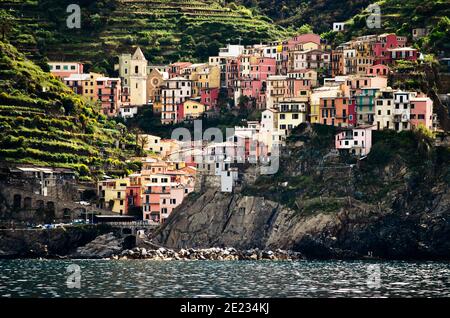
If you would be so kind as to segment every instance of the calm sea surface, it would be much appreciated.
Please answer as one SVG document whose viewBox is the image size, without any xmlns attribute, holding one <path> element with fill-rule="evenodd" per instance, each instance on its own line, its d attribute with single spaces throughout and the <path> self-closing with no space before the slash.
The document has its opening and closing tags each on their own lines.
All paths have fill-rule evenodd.
<svg viewBox="0 0 450 318">
<path fill-rule="evenodd" d="M 118 261 L 100 260 L 0 260 L 0 297 L 396 297 L 450 297 L 450 263 L 426 262 L 415 263 L 411 262 L 317 261 L 282 262 L 260 261 L 255 262 L 239 261 L 229 262 L 207 261 L 172 261 L 126 260 Z"/>
</svg>

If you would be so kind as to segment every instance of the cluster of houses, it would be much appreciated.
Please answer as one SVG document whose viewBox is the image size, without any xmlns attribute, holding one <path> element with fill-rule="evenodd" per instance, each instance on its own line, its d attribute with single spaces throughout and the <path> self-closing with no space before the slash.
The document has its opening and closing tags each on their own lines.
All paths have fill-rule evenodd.
<svg viewBox="0 0 450 318">
<path fill-rule="evenodd" d="M 388 87 L 389 67 L 401 60 L 420 61 L 424 57 L 415 49 L 408 46 L 406 37 L 389 34 L 361 36 L 332 49 L 317 34 L 303 34 L 284 41 L 249 46 L 227 45 L 205 63 L 176 62 L 169 65 L 150 65 L 139 47 L 133 54 L 122 54 L 116 67 L 120 77 L 112 78 L 96 73 L 85 74 L 80 63 L 50 63 L 50 70 L 77 93 L 100 102 L 104 114 L 110 116 L 133 117 L 140 107 L 152 107 L 153 112 L 159 115 L 163 124 L 172 124 L 195 119 L 218 111 L 219 97 L 235 107 L 249 107 L 261 110 L 261 120 L 247 123 L 247 127 L 235 127 L 233 134 L 221 140 L 196 142 L 165 139 L 150 135 L 140 136 L 146 151 L 152 152 L 153 156 L 144 158 L 142 171 L 122 179 L 100 181 L 98 188 L 102 206 L 121 214 L 129 214 L 134 208 L 142 212 L 145 220 L 163 222 L 184 197 L 193 191 L 199 174 L 207 175 L 216 180 L 222 191 L 231 193 L 239 183 L 238 164 L 270 164 L 271 158 L 284 143 L 291 130 L 302 123 L 330 125 L 342 128 L 335 138 L 335 148 L 359 156 L 365 156 L 371 151 L 373 130 L 390 129 L 397 131 L 411 130 L 421 126 L 433 131 L 437 129 L 437 121 L 433 111 L 433 100 L 419 92 L 398 90 Z"/>
<path fill-rule="evenodd" d="M 141 170 L 123 178 L 113 179 L 105 175 L 104 180 L 98 182 L 99 208 L 109 209 L 114 213 L 122 215 L 141 215 L 145 221 L 156 223 L 162 223 L 168 218 L 173 209 L 182 203 L 185 197 L 195 190 L 200 188 L 202 182 L 208 182 L 208 186 L 212 185 L 220 188 L 222 192 L 232 192 L 239 183 L 238 164 L 257 163 L 267 157 L 267 148 L 256 139 L 259 123 L 255 122 L 252 126 L 251 122 L 248 127 L 236 127 L 233 133 L 221 142 L 211 142 L 207 140 L 193 141 L 181 141 L 173 139 L 165 139 L 152 135 L 138 135 L 146 152 L 147 156 L 134 159 L 142 162 Z"/>
<path fill-rule="evenodd" d="M 106 178 L 98 183 L 99 207 L 109 209 L 114 213 L 122 215 L 131 215 L 140 216 L 148 222 L 161 223 L 169 216 L 173 209 L 179 205 L 188 194 L 194 191 L 195 181 L 197 170 L 194 166 L 181 162 L 173 162 L 150 157 L 143 159 L 141 171 L 119 179 L 114 179 Z"/>
</svg>

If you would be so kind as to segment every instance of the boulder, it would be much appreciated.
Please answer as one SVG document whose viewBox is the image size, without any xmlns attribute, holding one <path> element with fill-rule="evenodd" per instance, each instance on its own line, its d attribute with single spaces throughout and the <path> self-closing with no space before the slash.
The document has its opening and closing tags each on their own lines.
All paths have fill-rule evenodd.
<svg viewBox="0 0 450 318">
<path fill-rule="evenodd" d="M 122 244 L 121 240 L 115 237 L 113 233 L 109 233 L 104 235 L 99 236 L 92 241 L 87 244 L 83 246 L 78 248 L 70 257 L 77 258 L 108 258 L 115 254 L 120 254 L 122 251 Z"/>
</svg>

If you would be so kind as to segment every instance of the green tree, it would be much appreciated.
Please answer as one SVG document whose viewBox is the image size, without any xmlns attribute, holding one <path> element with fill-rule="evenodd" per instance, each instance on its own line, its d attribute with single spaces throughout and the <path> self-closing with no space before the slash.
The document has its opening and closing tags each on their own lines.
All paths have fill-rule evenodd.
<svg viewBox="0 0 450 318">
<path fill-rule="evenodd" d="M 308 34 L 313 33 L 313 31 L 312 27 L 308 24 L 305 24 L 303 25 L 297 29 L 296 33 L 299 34 Z"/>
</svg>

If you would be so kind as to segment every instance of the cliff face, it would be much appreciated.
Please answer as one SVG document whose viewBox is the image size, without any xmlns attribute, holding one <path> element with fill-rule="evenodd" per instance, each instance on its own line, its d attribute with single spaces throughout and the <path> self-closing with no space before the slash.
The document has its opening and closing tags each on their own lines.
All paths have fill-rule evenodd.
<svg viewBox="0 0 450 318">
<path fill-rule="evenodd" d="M 77 247 L 82 246 L 93 240 L 99 235 L 111 231 L 110 227 L 102 227 L 89 226 L 85 227 L 69 228 L 65 229 L 63 228 L 47 230 L 39 230 L 19 229 L 15 230 L 9 229 L 0 229 L 0 258 L 38 257 L 53 257 L 67 255 L 75 251 Z"/>
<path fill-rule="evenodd" d="M 299 133 L 300 139 L 289 146 L 284 155 L 280 172 L 273 176 L 259 178 L 253 183 L 248 183 L 241 193 L 225 194 L 216 189 L 209 189 L 188 199 L 175 211 L 155 238 L 160 243 L 174 248 L 224 246 L 242 248 L 292 249 L 310 257 L 323 258 L 358 258 L 370 255 L 374 257 L 404 259 L 450 259 L 450 198 L 448 172 L 448 150 L 430 148 L 424 152 L 434 152 L 429 157 L 421 153 L 420 142 L 407 145 L 417 147 L 411 158 L 411 149 L 400 149 L 396 143 L 391 145 L 397 149 L 392 156 L 387 155 L 377 158 L 386 144 L 383 135 L 379 136 L 373 155 L 366 162 L 352 163 L 351 159 L 329 153 L 328 135 L 314 131 Z M 398 143 L 404 145 L 407 140 L 416 140 L 414 136 L 405 136 Z M 422 161 L 417 162 L 415 156 L 420 156 Z"/>
</svg>

